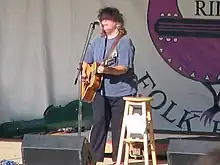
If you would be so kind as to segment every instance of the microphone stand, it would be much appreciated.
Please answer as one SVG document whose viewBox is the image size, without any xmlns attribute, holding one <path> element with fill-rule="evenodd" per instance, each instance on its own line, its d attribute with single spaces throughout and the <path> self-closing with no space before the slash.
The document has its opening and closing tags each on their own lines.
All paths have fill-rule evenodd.
<svg viewBox="0 0 220 165">
<path fill-rule="evenodd" d="M 75 79 L 74 85 L 76 85 L 78 81 L 79 77 L 81 81 L 82 65 L 85 57 L 85 56 L 87 52 L 88 46 L 89 44 L 94 31 L 96 23 L 94 22 L 92 23 L 90 23 L 87 35 L 86 40 L 82 53 L 80 60 L 79 65 L 77 69 L 78 71 L 77 75 Z M 82 103 L 81 94 L 82 96 L 81 82 L 79 84 L 79 90 L 80 88 L 78 99 L 79 102 L 78 107 L 78 135 L 81 136 L 81 132 L 82 120 Z"/>
</svg>

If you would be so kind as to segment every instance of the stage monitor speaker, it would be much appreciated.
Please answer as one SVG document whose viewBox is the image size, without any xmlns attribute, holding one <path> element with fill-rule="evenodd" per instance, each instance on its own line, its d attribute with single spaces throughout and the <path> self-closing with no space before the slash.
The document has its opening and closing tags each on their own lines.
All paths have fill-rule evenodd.
<svg viewBox="0 0 220 165">
<path fill-rule="evenodd" d="M 167 153 L 167 159 L 168 165 L 193 165 L 193 164 L 197 159 L 199 156 L 206 155 L 206 153 L 216 148 L 216 147 L 220 147 L 220 142 L 218 141 L 212 141 L 198 140 L 180 139 L 171 139 L 169 142 Z"/>
<path fill-rule="evenodd" d="M 90 149 L 90 145 L 86 138 L 82 136 L 60 135 L 32 135 L 26 134 L 24 136 L 21 149 L 22 149 L 22 155 L 23 165 L 50 165 L 48 164 L 55 165 L 84 165 L 91 164 L 95 165 L 95 162 L 93 158 L 93 155 Z"/>
</svg>

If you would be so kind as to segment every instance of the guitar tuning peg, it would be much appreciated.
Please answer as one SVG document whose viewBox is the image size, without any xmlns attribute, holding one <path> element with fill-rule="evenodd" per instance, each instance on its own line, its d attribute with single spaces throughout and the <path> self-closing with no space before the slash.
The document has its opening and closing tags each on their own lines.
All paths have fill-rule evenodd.
<svg viewBox="0 0 220 165">
<path fill-rule="evenodd" d="M 170 42 L 171 40 L 171 38 L 166 38 L 166 41 Z"/>
<path fill-rule="evenodd" d="M 166 15 L 163 13 L 161 13 L 160 16 L 162 16 L 162 17 Z"/>
<path fill-rule="evenodd" d="M 176 42 L 178 41 L 178 38 L 174 38 L 173 41 Z"/>
</svg>

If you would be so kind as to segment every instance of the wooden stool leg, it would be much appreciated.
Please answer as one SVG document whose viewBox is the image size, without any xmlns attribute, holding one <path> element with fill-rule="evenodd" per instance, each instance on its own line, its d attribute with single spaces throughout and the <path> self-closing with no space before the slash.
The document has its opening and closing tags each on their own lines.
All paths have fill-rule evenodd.
<svg viewBox="0 0 220 165">
<path fill-rule="evenodd" d="M 129 162 L 130 144 L 129 142 L 126 142 L 125 153 L 124 165 L 127 165 Z M 128 109 L 128 115 L 132 115 L 133 113 L 133 106 L 130 105 Z M 129 139 L 130 139 L 131 134 L 127 129 L 126 132 L 127 130 L 126 134 L 126 138 Z"/>
<path fill-rule="evenodd" d="M 148 116 L 147 114 L 149 127 L 150 142 L 150 146 L 152 159 L 152 163 L 153 165 L 157 165 L 156 151 L 155 147 L 155 143 L 154 130 L 153 124 L 152 113 L 151 107 L 149 103 L 147 103 L 147 112 Z"/>
<path fill-rule="evenodd" d="M 144 142 L 144 153 L 145 165 L 149 165 L 149 158 L 148 153 L 149 155 L 148 150 L 148 141 L 147 134 L 144 134 L 144 138 L 143 136 Z"/>
<path fill-rule="evenodd" d="M 116 165 L 120 165 L 121 161 L 121 160 L 123 149 L 125 134 L 126 129 L 124 128 L 126 127 L 125 122 L 126 122 L 125 120 L 128 113 L 129 108 L 129 104 L 126 100 L 125 104 L 124 113 L 122 125 L 121 129 L 121 133 L 120 138 L 118 151 Z"/>
<path fill-rule="evenodd" d="M 128 165 L 129 161 L 129 155 L 130 147 L 130 143 L 128 142 L 126 142 L 125 153 L 124 165 Z"/>
<path fill-rule="evenodd" d="M 148 153 L 149 155 L 148 150 L 148 138 L 147 134 L 148 134 L 147 130 L 147 126 L 146 124 L 146 128 L 144 135 L 143 134 L 144 146 L 144 153 L 145 165 L 149 165 L 149 156 Z M 146 104 L 144 101 L 142 104 L 142 114 L 145 118 L 147 121 L 146 115 Z M 148 123 L 146 122 L 147 125 Z"/>
</svg>

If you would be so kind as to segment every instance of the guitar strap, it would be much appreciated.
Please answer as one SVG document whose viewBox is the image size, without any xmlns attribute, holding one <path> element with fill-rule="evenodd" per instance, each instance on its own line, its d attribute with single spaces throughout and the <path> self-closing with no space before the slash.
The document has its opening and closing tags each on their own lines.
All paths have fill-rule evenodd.
<svg viewBox="0 0 220 165">
<path fill-rule="evenodd" d="M 113 55 L 113 52 L 119 41 L 124 35 L 125 34 L 119 33 L 116 37 L 109 50 L 107 53 L 106 57 L 105 55 L 107 43 L 107 37 L 106 35 L 105 42 L 104 57 L 105 57 L 103 61 L 105 66 L 105 61 Z M 100 91 L 100 93 L 102 96 L 105 92 L 105 88 L 102 86 L 104 85 L 102 80 L 102 85 L 100 85 L 104 88 Z"/>
<path fill-rule="evenodd" d="M 112 44 L 108 52 L 107 53 L 107 54 L 104 59 L 104 63 L 108 58 L 110 58 L 113 53 L 113 52 L 119 41 L 124 35 L 120 33 L 116 36 L 116 38 Z"/>
</svg>

